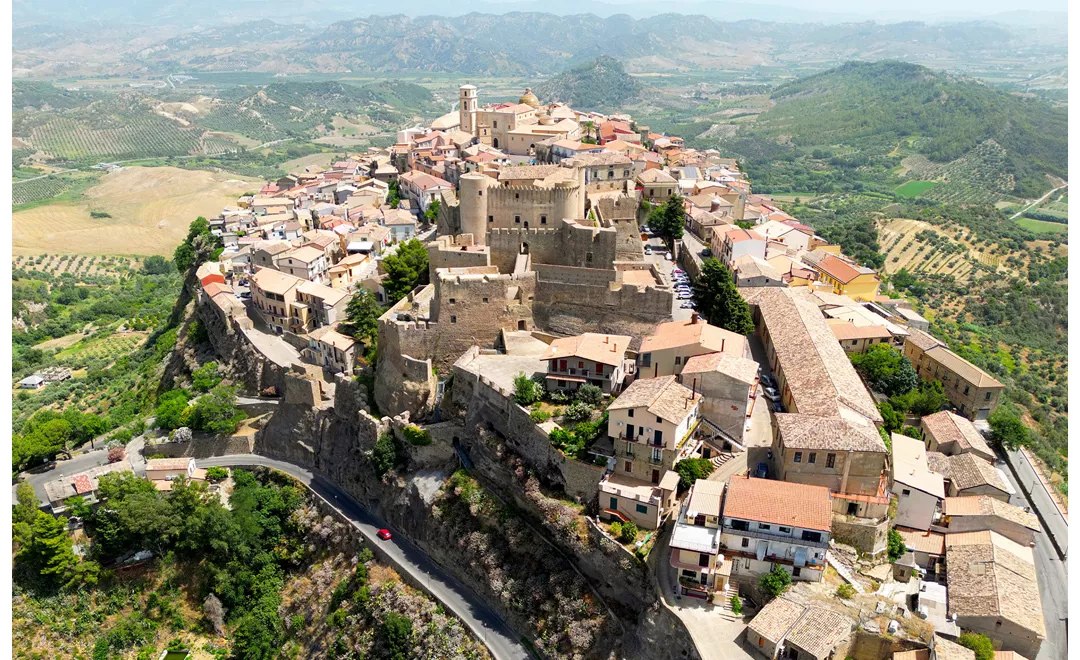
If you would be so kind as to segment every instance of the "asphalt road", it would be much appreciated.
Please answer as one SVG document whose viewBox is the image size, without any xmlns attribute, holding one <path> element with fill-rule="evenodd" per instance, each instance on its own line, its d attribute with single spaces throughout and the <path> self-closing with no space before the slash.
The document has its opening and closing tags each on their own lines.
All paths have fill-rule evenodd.
<svg viewBox="0 0 1080 660">
<path fill-rule="evenodd" d="M 1035 565 L 1047 635 L 1035 660 L 1065 660 L 1068 656 L 1067 624 L 1068 610 L 1067 602 L 1068 598 L 1067 566 L 1059 558 L 1054 548 L 1046 537 L 1047 531 L 1044 526 L 1041 533 L 1036 534 L 1034 553 Z M 1006 467 L 1003 471 L 1016 493 L 1010 499 L 1010 503 L 1020 507 L 1031 506 L 1031 502 L 1018 486 L 1012 473 Z"/>
<path fill-rule="evenodd" d="M 380 546 L 401 571 L 406 572 L 424 585 L 436 598 L 453 612 L 487 647 L 496 660 L 528 659 L 532 657 L 514 632 L 483 601 L 432 561 L 414 545 L 399 535 L 394 535 L 388 542 L 377 538 L 376 531 L 389 526 L 364 509 L 345 493 L 324 478 L 291 464 L 254 455 L 235 455 L 196 460 L 199 468 L 214 466 L 261 466 L 277 469 L 303 482 L 317 495 L 343 514 L 365 537 L 371 544 Z"/>
<path fill-rule="evenodd" d="M 664 259 L 667 249 L 662 239 L 655 237 L 650 239 L 646 242 L 653 250 L 652 254 L 645 256 L 646 261 L 657 265 L 658 269 L 670 279 L 675 263 Z M 689 319 L 694 310 L 681 308 L 682 303 L 687 302 L 673 297 L 672 316 L 673 320 L 682 320 Z"/>
<path fill-rule="evenodd" d="M 1058 545 L 1067 556 L 1068 542 L 1068 522 L 1061 513 L 1056 504 L 1037 475 L 1034 468 L 1026 456 L 1020 451 L 1009 451 L 1009 458 L 1019 477 L 1026 492 L 1030 494 L 1028 498 L 1044 519 L 1049 531 L 1054 537 Z M 1010 472 L 1006 467 L 1005 472 Z"/>
<path fill-rule="evenodd" d="M 44 487 L 45 483 L 55 480 L 61 477 L 78 474 L 96 466 L 107 464 L 107 449 L 102 448 L 97 450 L 75 455 L 72 459 L 64 461 L 58 461 L 52 469 L 36 474 L 29 474 L 26 480 L 33 485 L 41 503 L 49 503 Z"/>
</svg>

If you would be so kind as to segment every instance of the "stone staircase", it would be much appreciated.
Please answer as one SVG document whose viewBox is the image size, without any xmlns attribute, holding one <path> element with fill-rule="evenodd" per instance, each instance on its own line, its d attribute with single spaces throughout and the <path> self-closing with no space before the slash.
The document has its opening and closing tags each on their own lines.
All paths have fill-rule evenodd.
<svg viewBox="0 0 1080 660">
<path fill-rule="evenodd" d="M 724 452 L 716 456 L 711 457 L 709 460 L 713 464 L 715 468 L 719 468 L 725 464 L 729 461 L 735 457 L 734 453 L 728 452 Z"/>
<path fill-rule="evenodd" d="M 732 596 L 738 594 L 737 589 L 729 587 L 722 590 L 718 590 L 714 593 L 712 613 L 728 621 L 736 621 L 741 619 L 743 615 L 736 615 L 732 610 L 730 601 Z"/>
</svg>

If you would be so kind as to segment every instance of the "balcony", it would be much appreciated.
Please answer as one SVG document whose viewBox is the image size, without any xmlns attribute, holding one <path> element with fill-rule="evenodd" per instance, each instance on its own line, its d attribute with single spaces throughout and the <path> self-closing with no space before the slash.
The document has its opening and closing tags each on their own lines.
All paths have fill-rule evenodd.
<svg viewBox="0 0 1080 660">
<path fill-rule="evenodd" d="M 784 542 L 809 547 L 824 548 L 828 548 L 828 540 L 827 535 L 823 535 L 823 540 L 815 542 L 776 532 L 769 532 L 757 530 L 739 530 L 725 526 L 722 531 L 725 533 L 748 538 L 753 538 L 779 542 Z"/>
</svg>

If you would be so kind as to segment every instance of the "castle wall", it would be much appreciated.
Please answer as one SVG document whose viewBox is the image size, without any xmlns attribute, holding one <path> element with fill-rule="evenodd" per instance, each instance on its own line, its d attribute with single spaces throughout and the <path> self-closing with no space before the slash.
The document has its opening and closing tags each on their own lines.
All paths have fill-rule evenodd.
<svg viewBox="0 0 1080 660">
<path fill-rule="evenodd" d="M 527 249 L 534 264 L 546 264 L 596 268 L 610 268 L 617 256 L 618 235 L 615 229 L 590 226 L 561 220 L 559 224 L 551 228 L 497 228 L 490 231 L 487 237 L 488 244 L 491 249 L 491 263 L 499 267 L 501 272 L 512 272 L 518 254 Z"/>
<path fill-rule="evenodd" d="M 581 269 L 564 266 L 536 265 L 537 277 L 534 312 L 536 324 L 547 331 L 559 334 L 572 335 L 590 332 L 628 334 L 637 338 L 650 334 L 658 323 L 671 320 L 672 292 L 651 287 L 642 288 L 615 282 L 616 272 L 594 269 Z"/>
</svg>

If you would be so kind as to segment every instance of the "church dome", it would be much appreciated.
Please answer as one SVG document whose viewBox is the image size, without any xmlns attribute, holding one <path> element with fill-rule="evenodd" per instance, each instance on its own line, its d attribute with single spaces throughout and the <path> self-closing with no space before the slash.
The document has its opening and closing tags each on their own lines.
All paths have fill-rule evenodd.
<svg viewBox="0 0 1080 660">
<path fill-rule="evenodd" d="M 519 104 L 523 104 L 535 108 L 539 108 L 540 104 L 539 99 L 532 93 L 531 88 L 526 88 L 525 92 L 519 99 Z"/>
</svg>

